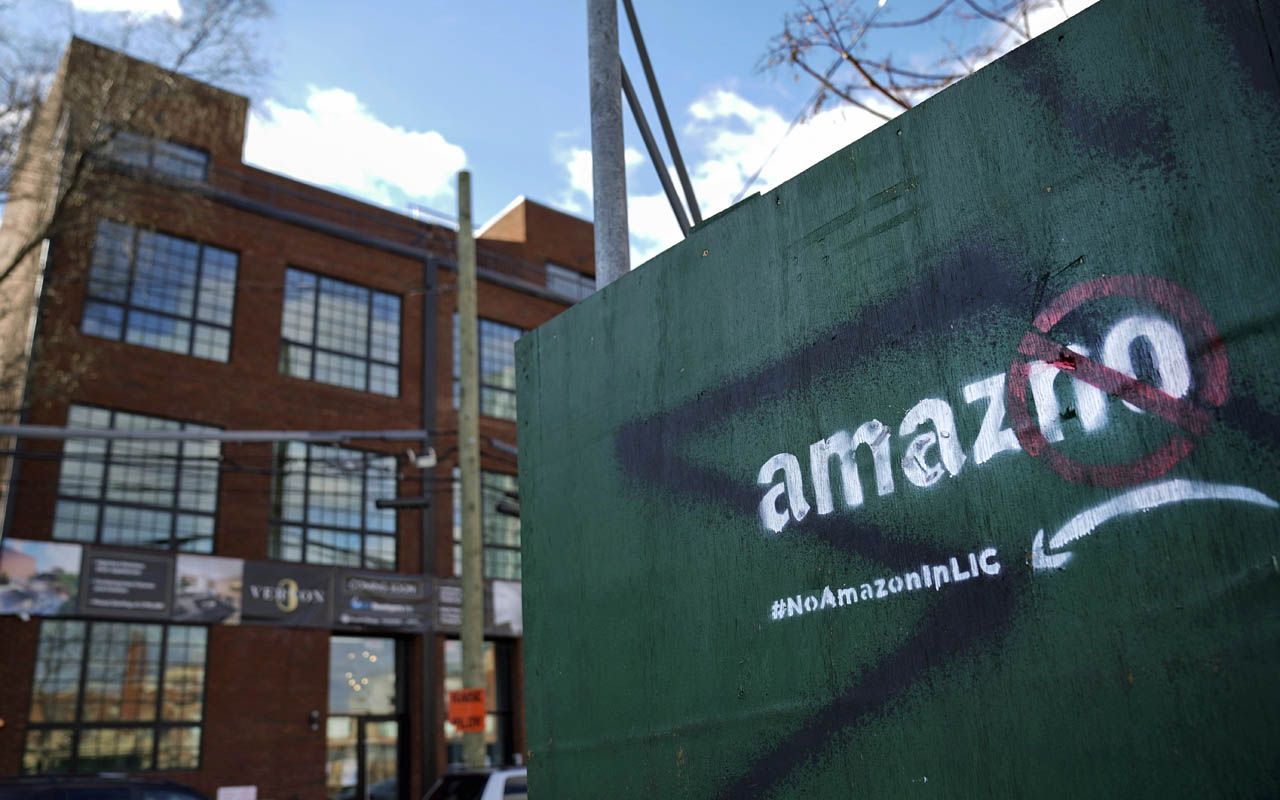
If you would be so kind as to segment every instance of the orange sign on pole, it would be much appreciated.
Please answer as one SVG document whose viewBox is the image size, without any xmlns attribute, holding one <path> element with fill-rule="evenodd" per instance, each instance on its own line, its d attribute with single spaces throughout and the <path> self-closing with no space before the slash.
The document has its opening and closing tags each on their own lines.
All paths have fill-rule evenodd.
<svg viewBox="0 0 1280 800">
<path fill-rule="evenodd" d="M 447 720 L 462 733 L 483 733 L 485 729 L 486 709 L 485 688 L 466 688 L 448 691 Z"/>
</svg>

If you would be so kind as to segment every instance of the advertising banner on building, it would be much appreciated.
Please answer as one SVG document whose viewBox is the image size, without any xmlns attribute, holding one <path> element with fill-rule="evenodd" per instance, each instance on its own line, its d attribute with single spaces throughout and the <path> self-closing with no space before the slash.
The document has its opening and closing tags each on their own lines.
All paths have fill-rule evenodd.
<svg viewBox="0 0 1280 800">
<path fill-rule="evenodd" d="M 173 617 L 176 622 L 218 624 L 238 624 L 240 620 L 241 598 L 244 564 L 243 560 L 221 557 L 180 554 L 176 560 L 174 611 Z"/>
<path fill-rule="evenodd" d="M 246 622 L 292 626 L 329 628 L 332 620 L 334 571 L 330 569 L 283 562 L 244 562 L 241 618 Z"/>
<path fill-rule="evenodd" d="M 79 607 L 82 614 L 115 618 L 164 620 L 170 617 L 172 610 L 174 558 L 166 554 L 148 554 L 87 547 L 84 555 Z"/>
<path fill-rule="evenodd" d="M 0 549 L 0 614 L 47 616 L 74 614 L 76 610 L 81 568 L 82 548 L 79 544 L 16 539 L 6 536 Z"/>
<path fill-rule="evenodd" d="M 522 585 L 519 581 L 486 580 L 484 584 L 484 629 L 487 636 L 520 637 L 523 631 L 522 596 Z M 434 590 L 434 614 L 432 618 L 432 629 L 437 632 L 450 633 L 460 633 L 462 624 L 462 591 L 460 578 L 437 578 L 433 580 Z"/>
<path fill-rule="evenodd" d="M 459 633 L 461 626 L 462 587 L 457 579 L 431 579 L 423 576 L 361 571 L 277 561 L 247 561 L 223 557 L 84 546 L 72 543 L 6 538 L 0 551 L 0 614 L 42 616 L 77 615 L 115 619 L 164 620 L 193 624 L 254 624 L 353 630 Z M 521 636 L 523 628 L 520 582 L 485 581 L 485 633 L 491 636 Z"/>
<path fill-rule="evenodd" d="M 681 242 L 518 340 L 517 357 L 525 625 L 529 777 L 543 797 L 602 797 L 628 786 L 662 798 L 1280 796 L 1276 675 L 1280 673 L 1280 190 L 1280 76 L 1275 69 L 1280 4 L 1237 0 L 1103 0 L 779 185 L 697 225 Z"/>
<path fill-rule="evenodd" d="M 397 575 L 385 573 L 339 570 L 336 574 L 337 589 L 335 599 L 334 620 L 335 626 L 420 632 L 427 629 L 430 619 L 430 599 L 427 580 L 423 576 Z"/>
</svg>

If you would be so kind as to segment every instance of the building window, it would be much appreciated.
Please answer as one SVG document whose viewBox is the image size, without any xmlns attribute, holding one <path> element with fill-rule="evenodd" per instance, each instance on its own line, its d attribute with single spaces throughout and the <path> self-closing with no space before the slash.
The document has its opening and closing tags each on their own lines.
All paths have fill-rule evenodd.
<svg viewBox="0 0 1280 800">
<path fill-rule="evenodd" d="M 517 412 L 516 403 L 515 341 L 526 332 L 520 328 L 482 318 L 478 320 L 479 344 L 479 379 L 480 387 L 479 408 L 482 415 L 515 421 Z M 453 397 L 455 409 L 459 407 L 460 359 L 458 317 L 455 312 L 453 320 L 453 364 L 454 368 Z"/>
<path fill-rule="evenodd" d="M 288 375 L 353 389 L 391 396 L 399 395 L 400 328 L 401 310 L 399 297 L 291 268 L 287 270 L 282 323 L 281 372 Z"/>
<path fill-rule="evenodd" d="M 499 510 L 499 503 L 509 507 L 518 496 L 517 478 L 513 475 L 483 471 L 481 475 L 481 508 L 484 578 L 521 581 L 521 538 L 519 517 Z M 461 575 L 461 497 L 459 469 L 453 468 L 453 502 L 454 576 Z"/>
<path fill-rule="evenodd" d="M 89 622 L 74 620 L 45 620 L 41 624 L 23 762 L 24 774 L 91 773 L 95 772 L 194 769 L 199 768 L 206 662 L 206 629 L 201 627 L 117 622 Z"/>
<path fill-rule="evenodd" d="M 90 270 L 82 328 L 85 334 L 222 362 L 228 361 L 238 256 L 230 251 L 112 221 L 101 221 L 98 225 Z"/>
<path fill-rule="evenodd" d="M 396 497 L 396 466 L 394 457 L 331 446 L 293 442 L 277 445 L 269 557 L 287 561 L 393 570 L 397 567 L 396 511 L 376 509 L 375 500 Z"/>
<path fill-rule="evenodd" d="M 576 303 L 595 292 L 595 278 L 577 271 L 547 261 L 545 265 L 546 271 L 546 287 L 549 291 L 561 296 Z"/>
<path fill-rule="evenodd" d="M 107 146 L 106 151 L 107 157 L 118 164 L 190 181 L 205 182 L 210 158 L 204 150 L 127 131 L 116 131 Z"/>
<path fill-rule="evenodd" d="M 483 654 L 485 681 L 486 719 L 484 737 L 487 763 L 493 765 L 509 764 L 513 748 L 513 727 L 511 693 L 511 647 L 507 642 L 485 640 Z M 444 702 L 447 707 L 448 691 L 464 688 L 461 641 L 453 639 L 445 640 L 444 657 L 445 661 Z M 463 762 L 462 745 L 464 735 L 446 720 L 444 726 L 447 760 L 450 767 L 461 766 Z"/>
<path fill-rule="evenodd" d="M 207 553 L 212 552 L 219 477 L 220 443 L 213 441 L 85 439 L 68 439 L 64 445 L 53 530 L 54 539 L 136 547 L 150 547 Z M 216 428 L 100 408 L 73 405 L 69 408 L 67 426 L 100 430 L 172 431 L 212 431 Z"/>
</svg>

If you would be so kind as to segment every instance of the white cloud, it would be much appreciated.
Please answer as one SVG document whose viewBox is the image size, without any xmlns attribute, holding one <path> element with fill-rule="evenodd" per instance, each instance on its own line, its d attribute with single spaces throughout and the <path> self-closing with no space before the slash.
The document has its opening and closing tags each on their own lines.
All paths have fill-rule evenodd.
<svg viewBox="0 0 1280 800">
<path fill-rule="evenodd" d="M 180 0 L 71 0 L 72 7 L 78 12 L 89 13 L 110 13 L 115 12 L 126 13 L 140 18 L 159 17 L 168 17 L 176 21 L 181 21 L 183 14 Z"/>
<path fill-rule="evenodd" d="M 685 158 L 704 219 L 732 204 L 753 174 L 760 170 L 749 191 L 762 191 L 772 188 L 875 128 L 883 120 L 856 109 L 831 109 L 799 124 L 788 133 L 789 121 L 773 108 L 758 106 L 731 91 L 715 90 L 696 100 L 688 109 L 692 121 L 686 131 Z M 681 236 L 667 197 L 661 191 L 649 194 L 629 190 L 628 211 L 633 266 L 637 266 L 680 240 Z M 566 170 L 568 186 L 558 205 L 574 213 L 589 213 L 591 200 L 591 152 L 585 148 L 571 148 L 558 152 L 559 160 Z M 630 175 L 638 165 L 649 161 L 638 150 L 627 148 L 627 163 Z M 672 184 L 680 185 L 672 169 Z"/>
<path fill-rule="evenodd" d="M 704 219 L 728 207 L 740 196 L 756 191 L 768 191 L 884 123 L 882 117 L 849 106 L 828 109 L 790 128 L 790 120 L 773 108 L 756 105 L 733 91 L 718 89 L 704 94 L 687 108 L 689 122 L 682 138 L 691 179 Z M 678 227 L 664 193 L 645 194 L 629 191 L 628 208 L 633 268 L 681 240 Z M 591 188 L 591 155 L 588 148 L 558 150 L 558 160 L 566 169 L 568 185 L 558 204 L 572 212 L 590 214 Z M 1097 0 L 1064 0 L 1030 13 L 1028 22 L 1033 35 L 1040 35 Z M 902 110 L 885 100 L 872 106 L 890 119 Z M 628 149 L 628 167 L 645 160 L 639 152 Z M 672 170 L 672 183 L 679 185 Z"/>
<path fill-rule="evenodd" d="M 413 131 L 381 121 L 351 92 L 337 88 L 311 87 L 303 108 L 295 108 L 271 99 L 264 102 L 264 113 L 256 111 L 250 116 L 246 138 L 245 161 L 304 181 L 352 193 L 377 203 L 396 206 L 412 201 L 428 204 L 449 202 L 453 197 L 455 173 L 466 165 L 466 154 L 460 146 L 450 143 L 437 131 Z"/>
<path fill-rule="evenodd" d="M 1038 8 L 1028 15 L 1028 26 L 1033 36 L 1038 36 L 1061 23 L 1071 16 L 1094 4 L 1098 0 L 1061 0 L 1052 4 Z"/>
<path fill-rule="evenodd" d="M 593 196 L 592 167 L 592 155 L 590 149 L 579 147 L 560 147 L 555 150 L 555 160 L 566 169 L 568 177 L 568 187 L 557 200 L 557 204 L 570 213 L 590 215 L 590 207 Z M 624 149 L 624 161 L 629 174 L 634 167 L 644 162 L 644 156 L 637 150 L 629 147 Z"/>
</svg>

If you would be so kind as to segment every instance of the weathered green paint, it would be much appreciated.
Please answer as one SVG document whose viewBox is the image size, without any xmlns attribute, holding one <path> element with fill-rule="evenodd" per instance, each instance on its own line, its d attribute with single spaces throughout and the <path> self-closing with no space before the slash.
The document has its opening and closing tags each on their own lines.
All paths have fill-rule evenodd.
<svg viewBox="0 0 1280 800">
<path fill-rule="evenodd" d="M 1280 498 L 1280 294 L 1280 15 L 1275 4 L 1232 0 L 1107 0 L 783 185 L 698 227 L 688 240 L 524 338 L 518 346 L 528 729 L 534 790 L 540 797 L 848 797 L 938 793 L 950 796 L 1260 796 L 1280 793 L 1280 512 L 1258 498 Z M 1037 316 L 1071 288 L 1116 275 L 1158 276 L 1197 297 L 1226 344 L 1223 352 L 1185 322 L 1176 326 L 1192 351 L 1189 396 L 1175 410 L 1202 408 L 1208 427 L 1166 474 L 1111 488 L 1064 480 L 1041 455 L 1007 451 L 975 463 L 986 400 L 967 404 L 961 387 L 1010 370 Z M 1087 433 L 1066 378 L 1059 385 L 1064 440 L 1054 450 L 1078 462 L 1124 464 L 1157 450 L 1181 434 L 1156 413 L 1135 414 L 1107 395 L 1105 427 Z M 880 497 L 866 448 L 859 455 L 864 504 L 848 510 L 832 460 L 833 513 L 818 515 L 809 462 L 809 444 L 876 418 L 888 426 L 894 492 Z M 886 578 L 995 547 L 1000 574 L 771 620 L 772 603 Z M 927 489 L 911 484 L 900 462 L 913 436 L 898 431 L 906 412 L 923 398 L 943 399 L 953 410 L 965 464 Z M 1100 361 L 1104 335 L 1126 317 L 1200 313 L 1168 287 L 1141 297 L 1090 299 L 1049 329 L 1060 344 L 1084 344 Z M 757 472 L 776 453 L 796 455 L 810 513 L 773 534 L 762 525 Z M 1113 518 L 1071 543 L 1047 545 L 1078 514 L 1127 497 L 1137 506 L 1153 485 L 1160 500 L 1224 490 L 1236 499 L 1191 499 Z M 1140 377 L 1176 392 L 1176 357 L 1157 375 L 1146 339 L 1134 348 Z M 1073 553 L 1063 569 L 1032 570 L 1033 538 L 1043 528 L 1047 555 Z M 1230 364 L 1221 388 L 1211 374 L 1220 351 Z"/>
</svg>

